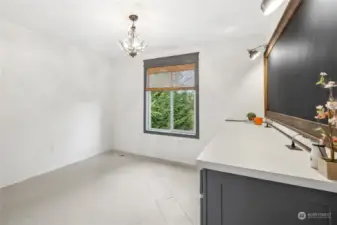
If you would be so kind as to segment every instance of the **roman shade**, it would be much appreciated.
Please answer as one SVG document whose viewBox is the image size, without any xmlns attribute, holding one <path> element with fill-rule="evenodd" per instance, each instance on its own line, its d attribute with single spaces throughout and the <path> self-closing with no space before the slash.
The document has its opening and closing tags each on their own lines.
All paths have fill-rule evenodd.
<svg viewBox="0 0 337 225">
<path fill-rule="evenodd" d="M 196 85 L 195 78 L 195 72 L 196 64 L 192 63 L 194 64 L 190 64 L 171 66 L 156 67 L 154 68 L 148 68 L 146 74 L 147 74 L 146 85 L 146 91 L 159 91 L 182 90 L 194 90 Z"/>
</svg>

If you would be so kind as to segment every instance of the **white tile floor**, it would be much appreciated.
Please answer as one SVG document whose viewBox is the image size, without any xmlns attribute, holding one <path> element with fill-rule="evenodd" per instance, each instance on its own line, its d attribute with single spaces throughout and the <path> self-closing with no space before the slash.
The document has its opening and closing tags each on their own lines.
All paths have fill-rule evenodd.
<svg viewBox="0 0 337 225">
<path fill-rule="evenodd" d="M 149 159 L 130 156 L 120 157 L 115 153 L 107 153 L 79 163 L 27 181 L 2 190 L 3 205 L 0 214 L 0 225 L 195 225 L 199 224 L 199 215 L 198 174 L 195 169 L 151 160 Z"/>
</svg>

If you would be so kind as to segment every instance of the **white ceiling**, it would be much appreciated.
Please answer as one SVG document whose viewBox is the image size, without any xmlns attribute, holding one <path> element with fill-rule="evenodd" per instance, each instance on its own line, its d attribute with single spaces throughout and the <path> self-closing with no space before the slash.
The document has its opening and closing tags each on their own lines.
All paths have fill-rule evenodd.
<svg viewBox="0 0 337 225">
<path fill-rule="evenodd" d="M 140 18 L 136 25 L 141 38 L 146 40 L 149 46 L 148 51 L 164 48 L 178 48 L 179 46 L 205 44 L 222 40 L 228 44 L 235 40 L 252 37 L 257 37 L 256 46 L 266 41 L 268 35 L 276 25 L 282 13 L 284 6 L 275 13 L 268 17 L 263 16 L 260 11 L 261 0 L 144 0 L 0 0 L 0 18 L 14 22 L 44 33 L 58 37 L 79 45 L 88 47 L 113 57 L 118 55 L 122 52 L 117 45 L 117 41 L 125 37 L 130 25 L 128 15 L 132 13 L 138 14 Z"/>
</svg>

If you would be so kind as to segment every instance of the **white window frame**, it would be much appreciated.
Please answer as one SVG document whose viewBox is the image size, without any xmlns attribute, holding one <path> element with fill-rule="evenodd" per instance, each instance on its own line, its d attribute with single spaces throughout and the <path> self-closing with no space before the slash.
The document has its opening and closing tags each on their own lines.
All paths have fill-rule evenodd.
<svg viewBox="0 0 337 225">
<path fill-rule="evenodd" d="M 151 111 L 151 91 L 146 91 L 146 109 L 147 113 L 146 120 L 146 128 L 148 131 L 157 132 L 165 134 L 175 134 L 186 135 L 195 136 L 196 134 L 197 120 L 196 113 L 197 115 L 196 106 L 196 102 L 197 94 L 195 90 L 193 90 L 194 92 L 194 121 L 193 130 L 189 131 L 184 130 L 174 129 L 174 92 L 176 91 L 169 91 L 170 93 L 170 129 L 164 129 L 152 128 Z"/>
</svg>

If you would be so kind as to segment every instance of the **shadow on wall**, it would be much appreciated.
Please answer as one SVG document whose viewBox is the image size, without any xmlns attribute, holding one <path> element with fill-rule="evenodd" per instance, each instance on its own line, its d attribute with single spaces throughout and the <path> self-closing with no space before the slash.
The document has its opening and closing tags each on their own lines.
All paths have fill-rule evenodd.
<svg viewBox="0 0 337 225">
<path fill-rule="evenodd" d="M 246 114 L 249 112 L 255 112 L 259 116 L 264 116 L 264 82 L 263 59 L 261 56 L 258 61 L 254 67 L 247 73 L 243 76 L 239 82 L 238 87 L 233 94 L 234 98 L 231 107 L 232 109 L 229 117 L 233 119 L 246 119 Z"/>
<path fill-rule="evenodd" d="M 32 115 L 27 112 L 22 112 L 22 114 L 11 117 L 11 123 L 6 132 L 1 136 L 0 147 L 3 150 L 1 154 L 7 157 L 0 157 L 0 176 L 0 187 L 15 183 L 59 168 L 87 158 L 101 152 L 101 107 L 95 102 L 87 102 L 83 103 L 78 103 L 73 106 L 69 105 L 61 108 L 44 110 L 40 110 L 41 117 L 32 119 Z"/>
<path fill-rule="evenodd" d="M 64 123 L 67 126 L 66 129 L 69 133 L 63 136 L 67 140 L 65 143 L 66 148 L 69 149 L 71 154 L 69 154 L 70 162 L 72 158 L 77 157 L 78 153 L 83 151 L 88 153 L 97 151 L 97 150 L 101 149 L 101 108 L 97 103 L 93 102 L 89 102 L 85 103 L 77 103 L 69 113 L 68 117 Z"/>
</svg>

